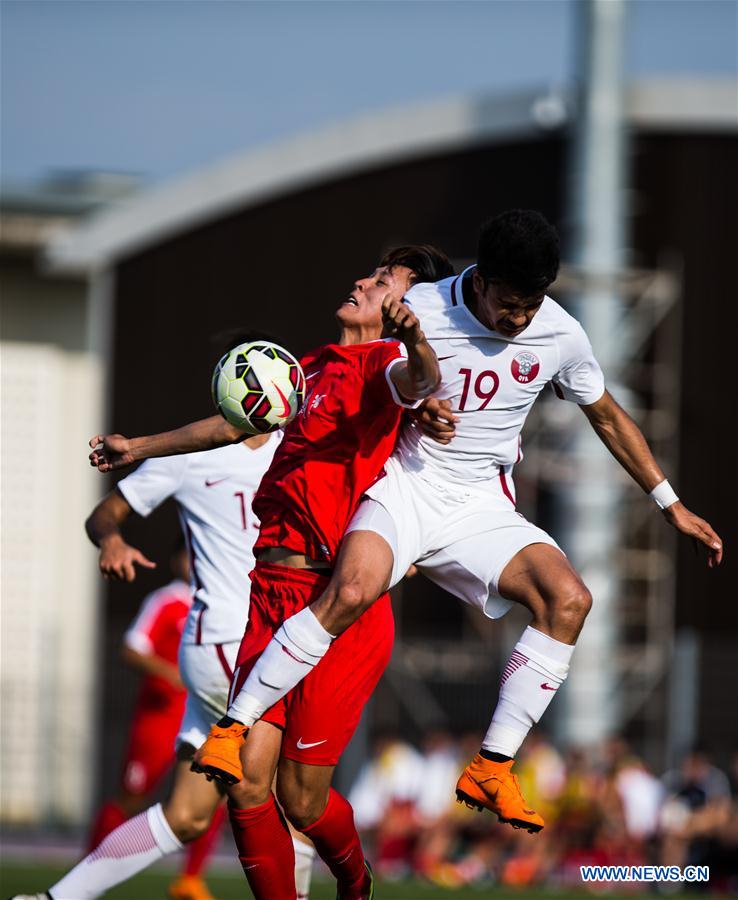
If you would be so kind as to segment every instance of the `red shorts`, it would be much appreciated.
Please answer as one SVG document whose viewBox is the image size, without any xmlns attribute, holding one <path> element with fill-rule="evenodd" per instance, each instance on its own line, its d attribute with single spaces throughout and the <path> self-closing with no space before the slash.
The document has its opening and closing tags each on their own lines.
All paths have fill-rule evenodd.
<svg viewBox="0 0 738 900">
<path fill-rule="evenodd" d="M 168 708 L 136 710 L 131 729 L 128 747 L 123 765 L 122 785 L 127 794 L 144 795 L 153 790 L 166 774 L 175 761 L 174 742 L 180 726 L 184 703 L 179 701 Z"/>
<path fill-rule="evenodd" d="M 390 659 L 394 635 L 394 622 L 389 594 L 385 593 L 352 625 L 334 641 L 323 659 L 296 687 L 267 711 L 262 718 L 283 730 L 282 756 L 303 763 L 314 765 L 335 765 L 356 729 L 364 706 L 374 690 Z M 282 622 L 318 598 L 329 582 L 329 577 L 310 570 L 296 569 L 257 561 L 251 577 L 249 621 L 238 654 L 232 692 L 235 698 L 255 663 Z"/>
</svg>

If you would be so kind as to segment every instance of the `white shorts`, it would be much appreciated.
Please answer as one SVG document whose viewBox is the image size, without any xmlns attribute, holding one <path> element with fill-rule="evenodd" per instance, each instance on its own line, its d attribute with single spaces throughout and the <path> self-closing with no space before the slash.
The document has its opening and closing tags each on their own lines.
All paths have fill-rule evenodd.
<svg viewBox="0 0 738 900">
<path fill-rule="evenodd" d="M 203 744 L 212 726 L 226 714 L 232 675 L 240 641 L 218 644 L 208 644 L 180 643 L 178 663 L 181 677 L 187 690 L 186 704 L 179 732 L 175 740 L 175 749 L 186 743 L 197 749 Z"/>
<path fill-rule="evenodd" d="M 347 531 L 370 530 L 382 536 L 391 547 L 394 557 L 390 588 L 400 581 L 411 564 L 432 581 L 494 619 L 503 616 L 513 604 L 498 594 L 499 579 L 505 567 L 518 552 L 531 544 L 544 543 L 558 548 L 557 544 L 546 532 L 529 522 L 515 510 L 515 493 L 509 467 L 483 488 L 447 483 L 433 483 L 420 475 L 403 469 L 392 457 L 386 465 L 386 476 L 370 488 L 349 524 Z"/>
</svg>

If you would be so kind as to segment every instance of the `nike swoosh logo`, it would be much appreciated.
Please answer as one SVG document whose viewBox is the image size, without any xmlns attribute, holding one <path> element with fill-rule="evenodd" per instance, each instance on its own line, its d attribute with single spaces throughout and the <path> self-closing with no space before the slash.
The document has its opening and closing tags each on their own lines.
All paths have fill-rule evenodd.
<svg viewBox="0 0 738 900">
<path fill-rule="evenodd" d="M 302 738 L 298 739 L 298 740 L 296 745 L 298 749 L 306 749 L 310 748 L 326 743 L 327 739 L 324 739 L 320 741 L 309 743 L 303 743 Z"/>
<path fill-rule="evenodd" d="M 455 356 L 455 355 L 456 354 L 442 357 L 438 357 L 438 361 L 441 361 L 456 357 Z"/>
<path fill-rule="evenodd" d="M 556 689 L 558 688 L 550 686 L 545 682 L 541 683 L 540 687 L 545 690 L 554 691 L 558 690 Z"/>
<path fill-rule="evenodd" d="M 282 417 L 285 418 L 290 415 L 290 407 L 287 399 L 280 389 L 278 385 L 274 384 L 274 386 L 279 396 L 283 403 L 283 407 Z"/>
<path fill-rule="evenodd" d="M 211 487 L 228 480 L 228 477 L 215 480 L 210 480 L 206 479 L 205 484 L 206 487 Z"/>
<path fill-rule="evenodd" d="M 311 379 L 315 377 L 320 374 L 320 371 L 317 371 L 305 376 L 306 381 Z"/>
</svg>

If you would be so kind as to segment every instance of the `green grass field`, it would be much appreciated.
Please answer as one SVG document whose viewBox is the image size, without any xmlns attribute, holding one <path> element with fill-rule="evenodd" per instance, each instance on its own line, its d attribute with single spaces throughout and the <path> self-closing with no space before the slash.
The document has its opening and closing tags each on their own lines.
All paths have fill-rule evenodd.
<svg viewBox="0 0 738 900">
<path fill-rule="evenodd" d="M 485 886 L 450 890 L 415 882 L 377 884 L 376 900 L 471 900 L 489 897 L 495 900 L 571 900 L 572 890 L 560 892 L 547 890 L 519 891 Z M 3 862 L 0 866 L 0 898 L 7 898 L 20 891 L 33 892 L 44 890 L 64 873 L 68 867 L 60 865 Z M 153 868 L 104 896 L 112 900 L 167 900 L 166 888 L 172 877 L 173 870 L 169 868 Z M 234 900 L 252 897 L 240 872 L 220 870 L 208 873 L 208 884 L 217 900 Z M 315 879 L 310 900 L 335 900 L 335 887 L 326 881 Z M 607 900 L 623 900 L 627 895 L 608 892 Z M 680 900 L 687 900 L 690 894 L 678 894 Z M 584 898 L 592 896 L 583 892 L 575 895 Z M 710 895 L 701 894 L 702 899 Z"/>
<path fill-rule="evenodd" d="M 39 891 L 45 889 L 62 875 L 66 869 L 61 866 L 23 864 L 17 865 L 3 863 L 0 869 L 0 897 L 6 898 L 20 891 Z M 497 891 L 471 890 L 451 891 L 414 883 L 379 885 L 376 900 L 433 900 L 433 898 L 452 897 L 456 900 L 476 900 L 487 895 L 492 895 L 498 900 L 505 900 L 513 895 Z M 105 895 L 109 900 L 166 900 L 166 888 L 172 878 L 172 870 L 152 869 Z M 208 874 L 207 882 L 217 900 L 234 900 L 252 897 L 242 875 L 238 871 L 217 873 L 213 871 Z M 335 900 L 335 887 L 327 882 L 315 879 L 310 900 Z M 541 894 L 524 895 L 516 892 L 514 900 L 531 900 L 539 898 Z"/>
</svg>

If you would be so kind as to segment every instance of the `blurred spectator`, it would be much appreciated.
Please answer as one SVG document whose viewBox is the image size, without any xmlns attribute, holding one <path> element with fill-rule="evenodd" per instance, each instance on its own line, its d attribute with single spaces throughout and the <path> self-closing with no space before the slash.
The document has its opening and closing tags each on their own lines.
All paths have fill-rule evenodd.
<svg viewBox="0 0 738 900">
<path fill-rule="evenodd" d="M 455 802 L 455 784 L 465 759 L 479 744 L 478 733 L 457 739 L 446 731 L 434 730 L 426 735 L 419 751 L 395 735 L 384 735 L 376 740 L 373 756 L 362 771 L 351 794 L 358 825 L 372 841 L 378 869 L 385 878 L 398 879 L 414 874 L 447 888 L 497 883 L 518 889 L 544 884 L 563 889 L 598 889 L 581 884 L 581 865 L 711 865 L 711 886 L 729 892 L 738 888 L 738 753 L 733 760 L 732 781 L 711 764 L 705 752 L 694 752 L 686 756 L 680 768 L 659 780 L 620 736 L 611 737 L 598 748 L 570 748 L 563 758 L 542 732 L 527 738 L 515 767 L 525 794 L 547 819 L 547 828 L 537 836 L 499 826 L 492 819 Z M 647 891 L 647 884 L 619 884 L 621 894 Z"/>
<path fill-rule="evenodd" d="M 649 772 L 643 761 L 634 756 L 629 756 L 621 764 L 615 774 L 615 783 L 622 806 L 626 831 L 629 837 L 637 841 L 648 841 L 656 835 L 658 828 L 660 811 L 664 793 L 663 787 L 657 778 Z"/>
<path fill-rule="evenodd" d="M 366 833 L 373 845 L 377 871 L 386 879 L 400 878 L 412 872 L 412 859 L 419 830 L 416 808 L 423 786 L 423 759 L 417 750 L 393 733 L 380 735 L 375 741 L 371 759 L 362 769 L 355 785 L 349 795 L 349 801 L 353 807 L 357 827 Z"/>
<path fill-rule="evenodd" d="M 709 865 L 713 856 L 718 853 L 719 839 L 729 824 L 731 811 L 731 789 L 729 780 L 724 773 L 712 765 L 708 753 L 701 747 L 686 754 L 679 768 L 666 773 L 663 782 L 667 797 L 662 809 L 660 823 L 663 835 L 661 850 L 661 862 L 666 865 Z"/>
<path fill-rule="evenodd" d="M 724 892 L 734 897 L 738 895 L 738 751 L 733 753 L 730 776 L 731 802 L 727 821 L 721 831 L 719 839 L 719 846 L 716 856 L 714 869 L 711 874 Z"/>
<path fill-rule="evenodd" d="M 456 802 L 455 786 L 467 758 L 477 752 L 481 738 L 477 733 L 464 734 L 460 740 L 452 740 L 449 734 L 435 731 L 424 744 L 427 777 L 439 780 L 433 791 L 438 797 L 436 818 L 424 820 L 415 860 L 415 870 L 417 874 L 442 887 L 452 888 L 489 881 L 503 856 L 505 843 L 498 829 L 490 829 L 483 815 Z M 444 806 L 441 796 L 444 784 L 448 786 L 450 803 Z"/>
<path fill-rule="evenodd" d="M 558 814 L 560 800 L 564 791 L 567 777 L 566 768 L 562 757 L 549 741 L 543 732 L 534 731 L 528 737 L 523 745 L 516 768 L 523 794 L 534 809 L 540 812 L 547 822 L 552 822 Z"/>
<path fill-rule="evenodd" d="M 442 730 L 431 731 L 425 738 L 422 747 L 422 761 L 421 788 L 417 802 L 417 808 L 422 824 L 426 827 L 431 827 L 433 823 L 445 817 L 452 810 L 455 799 L 455 787 L 460 773 L 462 760 L 458 743 L 453 739 L 450 733 Z"/>
</svg>

